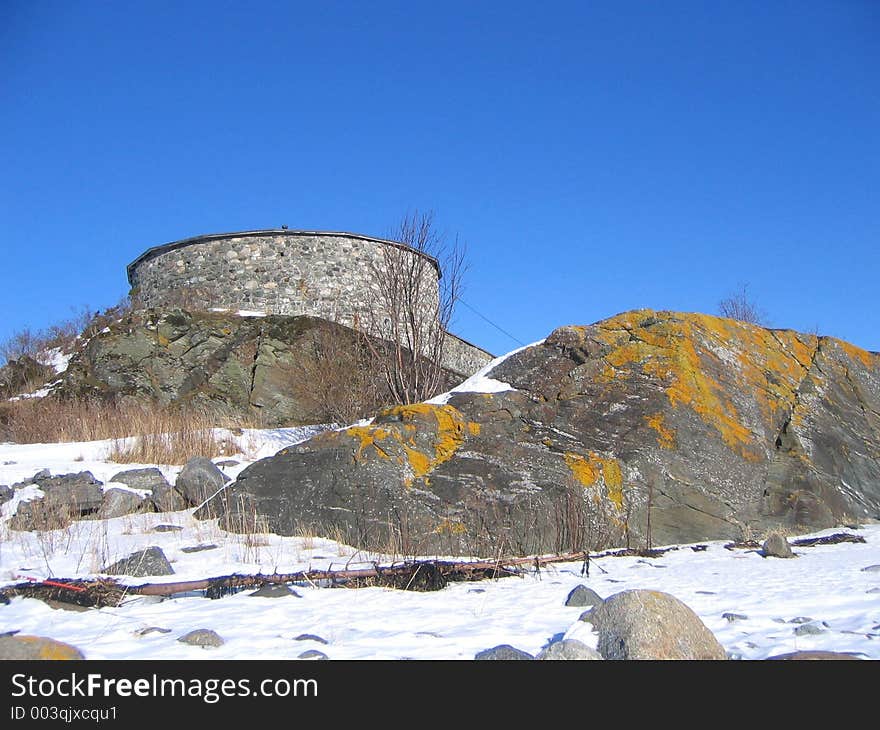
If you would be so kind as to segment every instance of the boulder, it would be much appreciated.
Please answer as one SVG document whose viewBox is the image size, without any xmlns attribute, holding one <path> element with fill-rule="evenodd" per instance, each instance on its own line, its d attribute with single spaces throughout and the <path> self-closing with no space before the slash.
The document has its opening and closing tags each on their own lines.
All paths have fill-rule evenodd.
<svg viewBox="0 0 880 730">
<path fill-rule="evenodd" d="M 750 533 L 797 526 L 820 529 L 880 515 L 880 462 L 869 455 L 880 450 L 880 434 L 871 414 L 880 412 L 880 357 L 834 338 L 777 330 L 708 315 L 637 310 L 590 325 L 560 327 L 542 342 L 511 354 L 487 374 L 511 388 L 490 393 L 456 392 L 441 402 L 384 408 L 369 423 L 327 432 L 252 464 L 196 517 L 220 516 L 222 526 L 235 531 L 251 530 L 255 515 L 279 535 L 316 527 L 361 548 L 380 549 L 392 539 L 403 541 L 406 552 L 462 555 L 533 554 L 584 550 L 584 536 L 594 536 L 588 548 L 743 539 Z"/>
<path fill-rule="evenodd" d="M 12 488 L 6 485 L 0 485 L 0 505 L 8 501 L 12 498 L 13 492 Z"/>
<path fill-rule="evenodd" d="M 478 660 L 533 660 L 536 658 L 528 653 L 510 646 L 512 645 L 503 644 L 478 652 L 473 659 Z"/>
<path fill-rule="evenodd" d="M 104 568 L 100 572 L 111 575 L 126 575 L 134 577 L 161 576 L 174 574 L 174 570 L 161 549 L 155 545 L 134 553 Z"/>
<path fill-rule="evenodd" d="M 789 558 L 795 557 L 790 545 L 785 537 L 779 533 L 775 532 L 767 537 L 762 546 L 762 554 L 766 557 Z"/>
<path fill-rule="evenodd" d="M 217 492 L 229 479 L 209 458 L 197 456 L 189 459 L 177 477 L 175 484 L 175 490 L 182 495 L 190 506 L 196 506 L 200 505 Z"/>
<path fill-rule="evenodd" d="M 154 491 L 158 487 L 171 487 L 160 470 L 154 467 L 148 468 L 143 468 L 120 471 L 113 475 L 109 481 L 111 482 L 124 484 L 129 487 L 134 489 Z"/>
<path fill-rule="evenodd" d="M 582 642 L 575 639 L 565 639 L 552 643 L 538 654 L 536 659 L 541 660 L 603 660 L 602 655 Z"/>
<path fill-rule="evenodd" d="M 726 660 L 725 650 L 696 614 L 682 602 L 671 595 L 658 591 L 634 589 L 612 595 L 593 611 L 592 623 L 598 634 L 598 651 L 606 660 Z"/>
<path fill-rule="evenodd" d="M 601 604 L 603 599 L 592 589 L 583 585 L 577 585 L 568 595 L 565 602 L 565 606 L 580 607 L 592 607 Z"/>
<path fill-rule="evenodd" d="M 72 645 L 46 637 L 16 634 L 0 636 L 0 660 L 80 660 L 85 658 L 81 651 Z"/>
<path fill-rule="evenodd" d="M 15 514 L 9 522 L 11 528 L 17 530 L 48 530 L 61 528 L 69 525 L 72 520 L 96 516 L 102 506 L 104 497 L 102 485 L 89 471 L 53 476 L 35 475 L 28 484 L 35 484 L 45 493 L 42 498 L 20 503 Z"/>
<path fill-rule="evenodd" d="M 133 513 L 146 511 L 153 506 L 151 501 L 130 490 L 115 488 L 105 490 L 102 504 L 96 516 L 101 519 L 113 518 Z"/>
</svg>

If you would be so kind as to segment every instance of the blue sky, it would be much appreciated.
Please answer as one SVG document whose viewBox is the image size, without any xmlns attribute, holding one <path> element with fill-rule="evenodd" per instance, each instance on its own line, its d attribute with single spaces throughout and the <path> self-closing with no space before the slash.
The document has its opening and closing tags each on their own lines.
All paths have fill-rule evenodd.
<svg viewBox="0 0 880 730">
<path fill-rule="evenodd" d="M 452 329 L 497 354 L 536 340 L 562 324 L 587 324 L 636 307 L 717 313 L 719 300 L 745 283 L 772 325 L 832 335 L 880 351 L 880 184 L 880 4 L 872 1 L 586 2 L 129 2 L 0 0 L 0 262 L 0 341 L 25 326 L 38 330 L 84 306 L 102 310 L 128 292 L 124 267 L 148 247 L 203 233 L 280 227 L 387 235 L 407 209 L 434 209 L 438 225 L 469 245 L 465 303 L 515 337 L 515 341 L 463 306 Z"/>
</svg>

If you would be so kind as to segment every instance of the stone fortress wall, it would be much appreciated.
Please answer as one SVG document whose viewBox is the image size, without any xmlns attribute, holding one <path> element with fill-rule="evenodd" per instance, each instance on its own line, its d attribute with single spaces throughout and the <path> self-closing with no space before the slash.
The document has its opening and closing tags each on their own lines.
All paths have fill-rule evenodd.
<svg viewBox="0 0 880 730">
<path fill-rule="evenodd" d="M 423 257 L 431 265 L 420 267 L 429 279 L 421 289 L 434 301 L 426 301 L 426 308 L 435 306 L 441 270 L 435 259 L 397 242 L 350 233 L 274 229 L 198 236 L 150 248 L 127 267 L 133 297 L 141 307 L 179 306 L 186 308 L 241 310 L 287 315 L 307 315 L 334 321 L 349 327 L 366 326 L 372 306 L 379 298 L 379 289 L 371 270 L 384 265 L 383 247 L 391 246 L 405 255 Z M 475 372 L 492 358 L 491 354 L 451 334 L 447 340 L 444 366 L 464 377 Z"/>
</svg>

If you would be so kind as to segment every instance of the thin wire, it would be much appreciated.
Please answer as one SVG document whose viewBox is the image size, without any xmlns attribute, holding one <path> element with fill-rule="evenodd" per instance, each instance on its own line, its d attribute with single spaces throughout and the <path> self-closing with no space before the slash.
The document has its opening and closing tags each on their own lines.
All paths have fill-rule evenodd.
<svg viewBox="0 0 880 730">
<path fill-rule="evenodd" d="M 510 338 L 519 345 L 524 346 L 528 343 L 523 342 L 493 322 L 462 299 L 460 298 L 456 301 L 462 304 L 492 326 Z"/>
</svg>

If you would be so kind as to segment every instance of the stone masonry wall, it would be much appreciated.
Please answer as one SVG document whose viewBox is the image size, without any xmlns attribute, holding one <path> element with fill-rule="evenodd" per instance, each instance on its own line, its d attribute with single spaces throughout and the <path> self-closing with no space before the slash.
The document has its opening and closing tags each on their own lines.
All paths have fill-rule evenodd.
<svg viewBox="0 0 880 730">
<path fill-rule="evenodd" d="M 309 315 L 334 321 L 349 327 L 369 327 L 369 313 L 381 299 L 372 268 L 384 266 L 383 247 L 392 246 L 403 255 L 422 256 L 416 252 L 391 242 L 354 234 L 272 230 L 201 236 L 149 249 L 127 268 L 134 298 L 141 307 L 179 306 L 184 308 L 246 310 L 286 315 Z M 455 372 L 468 375 L 492 358 L 489 354 L 455 337 L 448 349 L 447 364 Z M 422 275 L 430 278 L 423 286 L 426 310 L 435 311 L 438 294 L 439 266 L 426 256 Z"/>
</svg>

